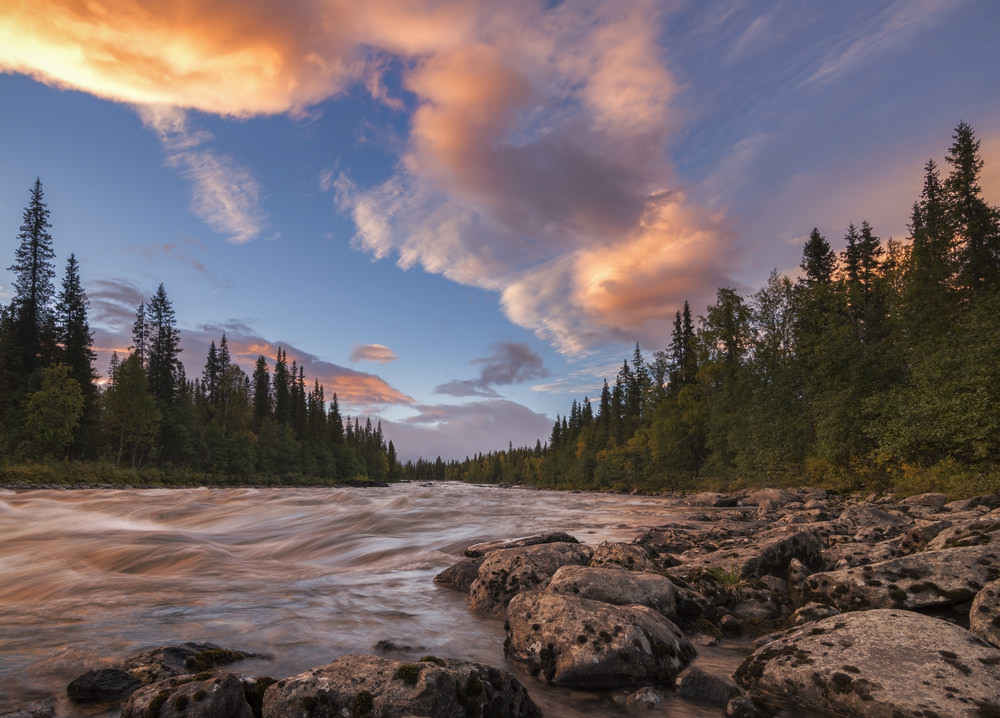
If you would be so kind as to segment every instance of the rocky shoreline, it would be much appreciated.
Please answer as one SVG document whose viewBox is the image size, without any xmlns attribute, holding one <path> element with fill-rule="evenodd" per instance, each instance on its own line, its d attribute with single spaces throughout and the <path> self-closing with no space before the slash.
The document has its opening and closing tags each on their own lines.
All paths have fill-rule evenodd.
<svg viewBox="0 0 1000 718">
<path fill-rule="evenodd" d="M 469 610 L 505 619 L 505 656 L 522 674 L 454 658 L 427 656 L 411 663 L 380 655 L 352 655 L 288 678 L 243 677 L 229 667 L 249 654 L 208 644 L 169 646 L 132 658 L 118 667 L 85 672 L 67 688 L 70 701 L 121 704 L 123 718 L 230 716 L 245 718 L 404 716 L 541 716 L 522 684 L 620 692 L 623 710 L 657 710 L 674 695 L 716 706 L 720 716 L 814 715 L 915 717 L 1000 716 L 1000 495 L 947 502 L 945 495 L 841 497 L 819 490 L 762 490 L 728 494 L 706 493 L 677 498 L 688 513 L 666 525 L 645 530 L 631 542 L 587 545 L 564 533 L 470 546 L 463 558 L 437 576 L 436 583 L 467 594 Z M 700 648 L 734 638 L 753 642 L 753 649 L 732 676 L 714 674 L 692 664 Z M 42 702 L 3 717 L 44 718 L 55 715 L 52 703 Z"/>
</svg>

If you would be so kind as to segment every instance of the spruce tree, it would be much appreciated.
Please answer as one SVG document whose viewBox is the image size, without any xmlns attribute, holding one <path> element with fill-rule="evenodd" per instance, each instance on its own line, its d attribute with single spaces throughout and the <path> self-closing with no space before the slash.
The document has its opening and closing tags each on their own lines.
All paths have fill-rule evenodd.
<svg viewBox="0 0 1000 718">
<path fill-rule="evenodd" d="M 258 431 L 264 419 L 271 416 L 270 372 L 264 355 L 259 355 L 256 362 L 252 378 L 253 396 L 253 406 L 254 426 Z"/>
<path fill-rule="evenodd" d="M 818 228 L 814 228 L 804 246 L 800 266 L 804 273 L 802 281 L 805 285 L 820 284 L 829 284 L 832 280 L 836 262 L 836 256 L 826 239 L 820 233 Z"/>
<path fill-rule="evenodd" d="M 71 376 L 80 386 L 84 400 L 83 410 L 79 424 L 74 430 L 74 454 L 88 451 L 95 443 L 93 439 L 97 423 L 96 391 L 94 363 L 96 355 L 93 349 L 93 334 L 90 328 L 87 316 L 89 301 L 80 281 L 78 263 L 73 253 L 67 261 L 65 273 L 55 309 L 59 361 L 68 367 Z"/>
<path fill-rule="evenodd" d="M 7 268 L 14 273 L 14 294 L 11 304 L 11 321 L 14 367 L 20 378 L 19 384 L 35 370 L 49 364 L 54 359 L 54 321 L 53 310 L 55 269 L 49 218 L 50 214 L 44 199 L 41 181 L 37 179 L 30 193 L 29 202 L 23 213 L 23 220 L 17 237 L 19 244 L 15 251 L 15 262 Z"/>
</svg>

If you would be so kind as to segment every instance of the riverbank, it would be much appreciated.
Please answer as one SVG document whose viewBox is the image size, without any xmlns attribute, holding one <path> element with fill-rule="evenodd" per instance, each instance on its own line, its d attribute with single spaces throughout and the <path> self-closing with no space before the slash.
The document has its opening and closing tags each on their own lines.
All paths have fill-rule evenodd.
<svg viewBox="0 0 1000 718">
<path fill-rule="evenodd" d="M 944 495 L 844 497 L 813 489 L 691 494 L 682 499 L 508 490 L 452 484 L 410 485 L 371 490 L 352 489 L 109 491 L 30 491 L 6 495 L 0 508 L 4 536 L 0 620 L 11 629 L 5 657 L 0 655 L 0 688 L 29 689 L 44 682 L 55 696 L 84 671 L 110 667 L 139 650 L 180 640 L 205 641 L 267 655 L 225 668 L 243 676 L 290 677 L 322 669 L 336 656 L 376 653 L 398 669 L 429 655 L 443 660 L 462 659 L 510 671 L 548 718 L 615 715 L 650 704 L 675 716 L 857 714 L 891 703 L 900 716 L 912 715 L 900 696 L 911 695 L 941 715 L 989 715 L 995 704 L 976 690 L 1000 692 L 998 638 L 982 633 L 997 620 L 997 558 L 992 544 L 1000 532 L 1000 497 L 988 496 L 950 503 Z M 545 541 L 512 546 L 504 538 L 544 535 Z M 387 671 L 388 663 L 357 659 L 349 665 Z M 79 715 L 63 702 L 52 715 Z M 785 707 L 798 696 L 806 696 L 806 706 Z M 740 653 L 721 660 L 719 652 L 735 647 Z"/>
</svg>

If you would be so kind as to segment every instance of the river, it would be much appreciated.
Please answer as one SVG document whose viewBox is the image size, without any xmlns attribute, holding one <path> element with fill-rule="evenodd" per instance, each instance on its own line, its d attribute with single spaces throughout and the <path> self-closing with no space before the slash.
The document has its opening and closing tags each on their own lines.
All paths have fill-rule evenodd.
<svg viewBox="0 0 1000 718">
<path fill-rule="evenodd" d="M 668 499 L 585 493 L 566 493 L 451 484 L 400 484 L 385 488 L 285 489 L 42 490 L 14 492 L 0 490 L 0 714 L 31 701 L 56 697 L 58 716 L 112 716 L 105 710 L 87 710 L 65 702 L 65 685 L 88 669 L 108 666 L 138 652 L 169 643 L 205 641 L 269 656 L 236 664 L 238 673 L 285 677 L 349 653 L 371 653 L 379 640 L 411 648 L 386 655 L 409 660 L 427 654 L 460 657 L 504 667 L 502 621 L 468 612 L 462 595 L 433 584 L 433 576 L 456 561 L 466 545 L 562 529 L 586 543 L 631 539 L 645 527 L 669 524 L 678 511 Z M 626 715 L 612 700 L 625 692 L 593 693 L 552 689 L 512 668 L 549 718 Z M 698 666 L 720 673 L 730 673 L 746 651 L 745 646 L 699 648 Z M 720 716 L 720 710 L 671 698 L 670 716 Z"/>
</svg>

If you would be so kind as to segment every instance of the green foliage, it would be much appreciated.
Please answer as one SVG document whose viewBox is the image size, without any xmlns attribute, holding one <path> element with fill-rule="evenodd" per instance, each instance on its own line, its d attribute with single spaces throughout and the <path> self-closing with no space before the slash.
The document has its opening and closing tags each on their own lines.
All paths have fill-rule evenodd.
<svg viewBox="0 0 1000 718">
<path fill-rule="evenodd" d="M 62 457 L 72 440 L 84 408 L 84 394 L 79 382 L 71 376 L 69 367 L 61 365 L 40 369 L 41 388 L 29 396 L 24 408 L 24 435 L 29 448 L 29 454 L 35 458 L 47 456 Z"/>
<path fill-rule="evenodd" d="M 438 469 L 427 462 L 407 467 L 403 476 L 533 484 L 544 487 L 658 491 L 719 489 L 744 486 L 817 484 L 838 490 L 943 490 L 954 496 L 995 491 L 1000 468 L 1000 295 L 1000 211 L 983 200 L 978 177 L 984 165 L 972 129 L 963 123 L 956 130 L 947 160 L 952 170 L 943 181 L 933 160 L 926 164 L 923 191 L 912 209 L 910 242 L 881 241 L 868 221 L 848 225 L 839 255 L 816 227 L 804 244 L 798 280 L 772 273 L 765 286 L 748 298 L 722 287 L 695 328 L 688 303 L 675 314 L 669 345 L 647 362 L 638 348 L 623 363 L 611 387 L 606 380 L 596 415 L 587 416 L 575 400 L 568 415 L 556 419 L 547 445 L 482 455 Z"/>
</svg>

